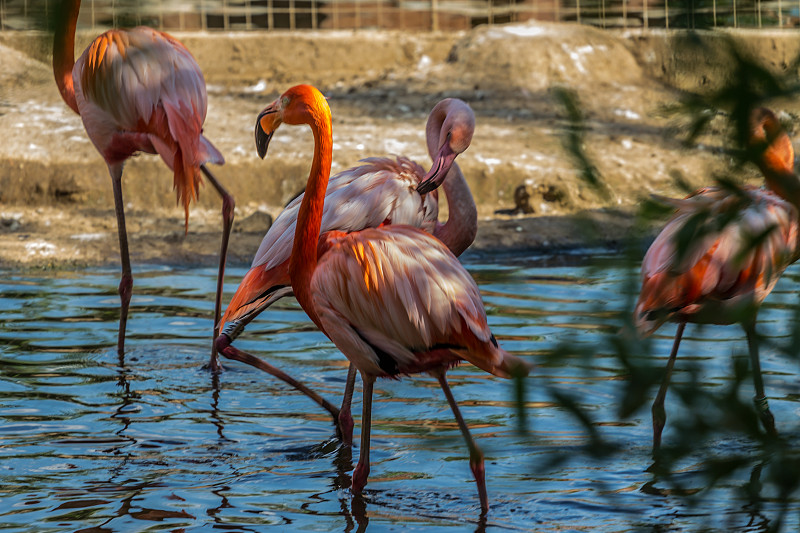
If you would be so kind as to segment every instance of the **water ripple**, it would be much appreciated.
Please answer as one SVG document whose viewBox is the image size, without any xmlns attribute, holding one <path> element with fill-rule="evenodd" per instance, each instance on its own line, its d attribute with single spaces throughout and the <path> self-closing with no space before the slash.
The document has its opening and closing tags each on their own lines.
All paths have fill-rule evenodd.
<svg viewBox="0 0 800 533">
<path fill-rule="evenodd" d="M 652 480 L 649 411 L 621 420 L 617 403 L 628 376 L 601 340 L 618 329 L 619 313 L 626 308 L 631 269 L 608 257 L 593 265 L 577 254 L 566 259 L 467 256 L 465 263 L 480 285 L 493 330 L 504 348 L 538 364 L 525 400 L 528 434 L 521 433 L 516 394 L 510 384 L 464 364 L 447 374 L 465 418 L 485 455 L 491 513 L 482 520 L 463 439 L 435 379 L 423 376 L 377 382 L 375 392 L 370 482 L 363 496 L 353 497 L 348 484 L 359 450 L 337 445 L 329 417 L 303 396 L 273 378 L 238 363 L 224 362 L 226 370 L 217 378 L 201 368 L 209 358 L 214 270 L 142 266 L 136 271 L 125 358 L 116 355 L 118 272 L 111 269 L 25 276 L 7 272 L 0 283 L 0 529 L 11 532 L 58 531 L 232 530 L 236 531 L 291 530 L 353 531 L 368 524 L 374 531 L 593 531 L 692 530 L 707 522 L 744 531 L 763 531 L 778 503 L 767 498 L 758 512 L 749 509 L 740 489 L 746 476 L 719 486 L 703 508 L 689 507 Z M 264 313 L 236 343 L 302 379 L 332 401 L 338 401 L 344 386 L 347 361 L 309 321 L 293 299 L 287 299 Z M 704 388 L 725 387 L 732 381 L 730 353 L 746 351 L 743 335 L 736 327 L 689 328 L 675 381 L 689 380 L 691 364 L 700 369 Z M 764 369 L 776 420 L 789 421 L 800 411 L 795 364 L 774 350 L 763 353 Z M 794 288 L 800 276 L 795 267 L 784 276 L 759 317 L 767 340 L 789 339 L 793 330 L 786 317 L 798 309 Z M 576 398 L 607 438 L 626 445 L 626 453 L 600 462 L 589 457 L 586 430 L 553 396 L 554 392 Z M 698 459 L 677 473 L 688 490 L 699 490 L 704 463 Z M 730 435 L 717 442 L 719 453 L 752 453 L 753 443 Z M 667 326 L 652 341 L 657 366 L 665 362 L 674 329 Z M 228 299 L 245 270 L 230 269 L 225 286 Z M 593 351 L 590 358 L 557 350 L 564 344 Z M 800 503 L 793 500 L 787 520 L 796 526 Z M 361 413 L 357 393 L 353 413 Z"/>
</svg>

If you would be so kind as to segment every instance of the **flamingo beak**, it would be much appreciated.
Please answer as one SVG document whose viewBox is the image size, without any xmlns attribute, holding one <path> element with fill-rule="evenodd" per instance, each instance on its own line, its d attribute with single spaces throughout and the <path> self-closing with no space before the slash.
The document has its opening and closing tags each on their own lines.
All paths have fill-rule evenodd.
<svg viewBox="0 0 800 533">
<path fill-rule="evenodd" d="M 435 157 L 432 167 L 419 183 L 416 189 L 419 194 L 425 194 L 434 190 L 440 186 L 444 181 L 448 173 L 454 162 L 457 155 L 450 146 L 449 142 L 445 142 Z"/>
<path fill-rule="evenodd" d="M 282 122 L 280 117 L 278 101 L 271 104 L 258 115 L 255 127 L 255 140 L 258 156 L 263 159 L 266 155 L 269 143 L 275 131 Z"/>
</svg>

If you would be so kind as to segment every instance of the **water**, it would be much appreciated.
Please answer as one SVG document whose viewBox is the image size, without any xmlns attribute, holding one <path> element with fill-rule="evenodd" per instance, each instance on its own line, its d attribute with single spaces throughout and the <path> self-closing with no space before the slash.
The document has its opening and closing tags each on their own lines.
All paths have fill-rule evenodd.
<svg viewBox="0 0 800 533">
<path fill-rule="evenodd" d="M 701 506 L 670 492 L 647 469 L 652 465 L 649 403 L 627 418 L 618 411 L 627 375 L 605 341 L 620 325 L 614 313 L 628 306 L 624 291 L 631 269 L 607 256 L 597 269 L 583 256 L 551 257 L 466 256 L 465 263 L 480 285 L 494 333 L 506 349 L 540 365 L 527 384 L 524 435 L 512 385 L 465 364 L 448 372 L 449 380 L 475 438 L 484 451 L 491 511 L 482 521 L 463 441 L 436 381 L 426 375 L 378 382 L 375 389 L 371 475 L 363 497 L 353 497 L 347 487 L 359 450 L 336 445 L 330 421 L 322 410 L 278 381 L 242 364 L 226 362 L 226 371 L 216 379 L 200 367 L 207 362 L 214 270 L 140 266 L 136 271 L 124 367 L 115 351 L 118 310 L 117 269 L 94 269 L 78 273 L 2 274 L 0 295 L 0 529 L 10 532 L 81 531 L 104 532 L 153 531 L 695 531 L 706 525 L 740 531 L 764 531 L 776 522 L 781 503 L 768 485 L 758 506 L 742 492 L 752 472 L 750 464 L 712 488 L 700 490 Z M 259 354 L 338 403 L 346 374 L 346 361 L 323 335 L 316 331 L 292 298 L 263 313 L 236 343 L 239 348 Z M 709 393 L 726 388 L 733 380 L 731 355 L 747 350 L 740 328 L 711 326 L 700 331 L 689 326 L 674 380 L 686 382 L 693 367 Z M 782 435 L 794 438 L 799 404 L 796 362 L 765 346 L 762 359 L 767 390 Z M 785 275 L 760 315 L 760 330 L 771 340 L 786 339 L 791 329 L 800 270 L 793 268 Z M 704 454 L 740 454 L 756 463 L 757 444 L 742 435 L 724 434 L 681 463 L 678 476 L 689 489 L 703 489 Z M 621 450 L 601 459 L 592 458 L 586 429 L 558 400 L 560 394 L 574 398 L 593 421 L 592 427 Z M 665 443 L 677 439 L 682 406 L 674 394 L 668 396 Z M 670 347 L 674 326 L 665 326 L 651 345 L 661 367 Z M 791 495 L 783 528 L 797 531 L 800 499 Z M 245 270 L 229 269 L 225 293 L 231 295 Z M 561 344 L 571 348 L 562 357 L 545 358 Z M 743 402 L 749 401 L 753 388 L 749 381 L 742 385 Z M 360 383 L 353 411 L 360 416 Z M 590 352 L 589 358 L 569 353 Z"/>
</svg>

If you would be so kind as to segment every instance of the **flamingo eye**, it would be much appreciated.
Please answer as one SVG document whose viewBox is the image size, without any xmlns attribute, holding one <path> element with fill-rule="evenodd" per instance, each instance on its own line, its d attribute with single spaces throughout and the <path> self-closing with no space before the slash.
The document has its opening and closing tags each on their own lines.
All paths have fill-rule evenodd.
<svg viewBox="0 0 800 533">
<path fill-rule="evenodd" d="M 288 106 L 290 102 L 290 98 L 287 96 L 283 96 L 281 99 L 281 104 L 284 108 Z"/>
</svg>

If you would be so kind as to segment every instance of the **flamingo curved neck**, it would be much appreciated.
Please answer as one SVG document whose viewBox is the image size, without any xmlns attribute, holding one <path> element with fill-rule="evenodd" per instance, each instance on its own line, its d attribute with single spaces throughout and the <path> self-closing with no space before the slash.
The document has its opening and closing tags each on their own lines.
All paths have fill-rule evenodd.
<svg viewBox="0 0 800 533">
<path fill-rule="evenodd" d="M 787 134 L 782 134 L 773 140 L 761 155 L 758 166 L 764 177 L 767 187 L 800 210 L 800 180 L 794 172 L 794 151 L 790 139 Z"/>
<path fill-rule="evenodd" d="M 444 181 L 442 187 L 447 200 L 449 212 L 448 219 L 445 224 L 437 224 L 434 230 L 434 235 L 448 247 L 457 257 L 471 245 L 477 235 L 477 208 L 466 180 L 458 165 L 454 163 Z M 459 113 L 472 114 L 469 106 L 461 100 L 453 99 L 448 99 L 436 105 L 431 112 L 426 125 L 426 139 L 429 156 L 434 159 L 439 147 L 442 126 L 450 113 Z"/>
<path fill-rule="evenodd" d="M 293 291 L 297 300 L 315 324 L 322 329 L 311 299 L 310 283 L 318 260 L 317 254 L 325 194 L 330 175 L 332 159 L 332 128 L 330 111 L 325 102 L 323 106 L 313 107 L 313 117 L 308 121 L 314 136 L 315 152 L 305 194 L 300 206 L 289 269 L 289 274 Z"/>
<path fill-rule="evenodd" d="M 466 180 L 457 163 L 454 163 L 442 186 L 448 205 L 448 218 L 445 224 L 437 224 L 434 230 L 434 234 L 454 255 L 458 256 L 466 250 L 473 242 L 477 233 L 477 207 Z"/>
<path fill-rule="evenodd" d="M 59 22 L 54 34 L 53 59 L 53 69 L 56 82 L 61 96 L 70 108 L 79 114 L 75 93 L 72 71 L 75 63 L 74 56 L 75 37 L 77 21 L 80 7 L 80 0 L 67 0 L 62 3 L 60 16 L 56 18 Z"/>
</svg>

